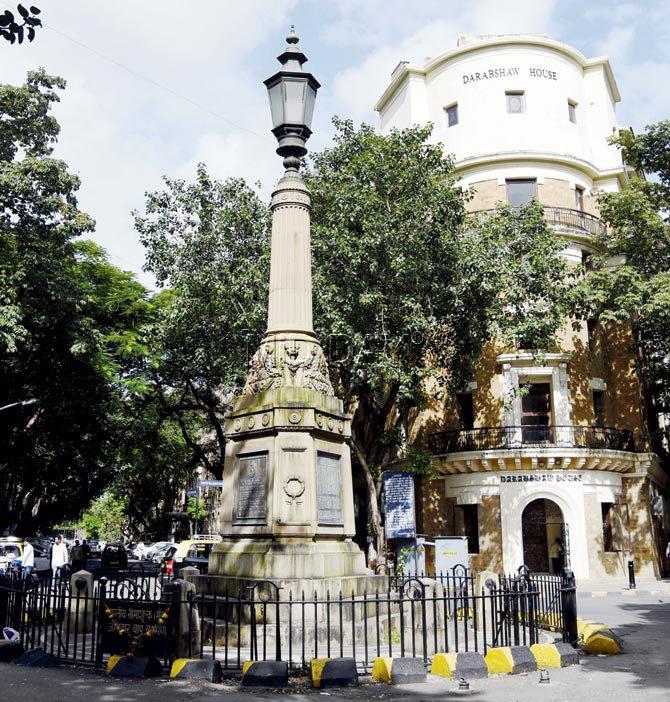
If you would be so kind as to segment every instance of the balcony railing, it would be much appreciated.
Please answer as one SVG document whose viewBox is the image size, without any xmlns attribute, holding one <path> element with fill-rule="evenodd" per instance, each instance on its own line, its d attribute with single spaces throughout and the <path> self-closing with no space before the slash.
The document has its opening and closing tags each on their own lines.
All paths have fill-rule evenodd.
<svg viewBox="0 0 670 702">
<path fill-rule="evenodd" d="M 563 230 L 567 230 L 589 235 L 604 235 L 606 232 L 606 226 L 602 220 L 592 215 L 576 209 L 557 207 L 543 206 L 545 218 L 550 226 Z M 484 210 L 479 210 L 468 213 L 472 216 L 483 215 L 494 215 L 497 210 L 493 209 L 488 209 Z"/>
<path fill-rule="evenodd" d="M 529 448 L 571 448 L 611 450 L 635 452 L 634 436 L 630 430 L 607 427 L 573 426 L 504 426 L 502 427 L 487 427 L 464 430 L 449 430 L 428 435 L 426 439 L 427 449 L 434 455 L 473 451 L 492 450 L 507 450 Z"/>
</svg>

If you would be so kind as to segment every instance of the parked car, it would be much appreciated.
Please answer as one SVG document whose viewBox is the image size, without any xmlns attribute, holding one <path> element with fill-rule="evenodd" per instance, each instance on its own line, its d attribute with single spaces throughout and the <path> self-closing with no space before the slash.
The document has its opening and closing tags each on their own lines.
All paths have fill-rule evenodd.
<svg viewBox="0 0 670 702">
<path fill-rule="evenodd" d="M 149 559 L 155 563 L 160 563 L 163 559 L 167 551 L 171 547 L 177 547 L 177 544 L 170 542 L 159 542 L 155 544 L 150 553 Z"/>
<path fill-rule="evenodd" d="M 208 573 L 209 556 L 214 546 L 214 542 L 196 542 L 191 545 L 182 561 L 178 563 L 178 567 L 195 567 L 203 574 Z"/>
<path fill-rule="evenodd" d="M 124 569 L 128 567 L 128 555 L 123 543 L 119 542 L 109 542 L 104 548 L 101 555 L 101 569 Z"/>
<path fill-rule="evenodd" d="M 91 557 L 96 558 L 101 556 L 102 548 L 99 541 L 95 539 L 87 539 L 87 543 L 91 551 Z"/>
<path fill-rule="evenodd" d="M 0 540 L 0 574 L 8 572 L 16 562 L 20 562 L 23 552 L 23 546 L 22 541 L 14 537 L 8 537 Z"/>
</svg>

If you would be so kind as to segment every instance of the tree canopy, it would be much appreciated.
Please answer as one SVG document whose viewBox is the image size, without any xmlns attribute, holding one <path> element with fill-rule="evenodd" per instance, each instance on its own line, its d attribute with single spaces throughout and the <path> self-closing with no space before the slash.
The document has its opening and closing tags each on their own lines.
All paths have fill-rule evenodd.
<svg viewBox="0 0 670 702">
<path fill-rule="evenodd" d="M 670 121 L 666 120 L 650 126 L 636 137 L 629 131 L 623 131 L 611 141 L 622 149 L 625 162 L 635 170 L 628 187 L 619 192 L 604 192 L 599 195 L 600 212 L 610 231 L 600 239 L 601 253 L 592 259 L 592 271 L 584 280 L 580 290 L 583 316 L 596 317 L 604 323 L 630 324 L 634 335 L 634 352 L 640 373 L 650 394 L 650 418 L 653 422 L 657 413 L 670 411 L 670 226 L 667 216 L 670 206 Z"/>
</svg>

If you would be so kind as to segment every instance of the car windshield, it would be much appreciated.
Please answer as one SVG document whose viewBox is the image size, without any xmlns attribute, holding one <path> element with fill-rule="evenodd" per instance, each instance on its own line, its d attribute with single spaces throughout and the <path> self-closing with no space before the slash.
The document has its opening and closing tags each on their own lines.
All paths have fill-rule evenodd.
<svg viewBox="0 0 670 702">
<path fill-rule="evenodd" d="M 7 556 L 19 556 L 19 550 L 17 546 L 10 544 L 5 544 L 2 548 L 2 555 Z"/>
</svg>

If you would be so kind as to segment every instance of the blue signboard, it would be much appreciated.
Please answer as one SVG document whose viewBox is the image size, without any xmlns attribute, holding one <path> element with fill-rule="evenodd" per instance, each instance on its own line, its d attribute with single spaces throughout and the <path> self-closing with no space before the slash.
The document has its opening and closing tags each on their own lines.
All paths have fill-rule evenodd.
<svg viewBox="0 0 670 702">
<path fill-rule="evenodd" d="M 383 478 L 385 513 L 385 530 L 387 539 L 415 537 L 415 502 L 414 479 L 412 474 L 400 471 L 384 472 Z"/>
<path fill-rule="evenodd" d="M 192 496 L 196 496 L 198 495 L 198 491 L 197 488 L 188 488 L 186 492 L 187 496 L 191 497 Z"/>
<path fill-rule="evenodd" d="M 223 487 L 223 480 L 205 479 L 197 481 L 200 487 Z"/>
</svg>

